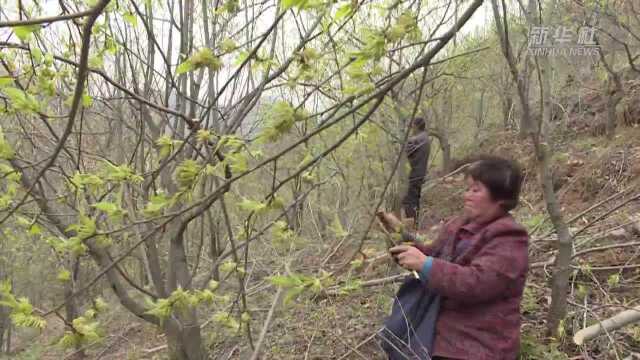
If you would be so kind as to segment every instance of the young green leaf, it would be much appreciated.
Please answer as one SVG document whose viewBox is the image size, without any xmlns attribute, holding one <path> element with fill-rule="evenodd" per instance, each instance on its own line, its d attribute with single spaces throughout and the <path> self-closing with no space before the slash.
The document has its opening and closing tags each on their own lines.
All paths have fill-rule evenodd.
<svg viewBox="0 0 640 360">
<path fill-rule="evenodd" d="M 289 288 L 300 285 L 299 281 L 296 279 L 292 277 L 283 275 L 273 275 L 275 276 L 268 277 L 267 280 L 276 286 L 285 288 Z"/>
<path fill-rule="evenodd" d="M 76 189 L 81 191 L 86 189 L 88 187 L 91 189 L 95 190 L 103 186 L 104 182 L 101 177 L 93 174 L 85 174 L 77 172 L 69 180 L 70 182 Z"/>
<path fill-rule="evenodd" d="M 11 85 L 14 83 L 12 78 L 8 76 L 0 76 L 0 89 L 7 86 Z"/>
<path fill-rule="evenodd" d="M 20 89 L 12 87 L 6 87 L 1 90 L 9 99 L 13 108 L 18 111 L 29 113 L 40 112 L 40 106 L 37 100 L 32 95 L 27 93 Z"/>
<path fill-rule="evenodd" d="M 216 291 L 217 290 L 219 286 L 219 282 L 214 280 L 211 280 L 208 284 L 208 289 L 212 291 Z"/>
<path fill-rule="evenodd" d="M 187 60 L 178 65 L 176 69 L 176 74 L 178 75 L 192 71 L 196 68 L 195 67 L 189 60 Z"/>
<path fill-rule="evenodd" d="M 266 124 L 259 136 L 260 142 L 276 142 L 281 136 L 290 131 L 296 121 L 303 120 L 306 116 L 305 112 L 301 110 L 296 111 L 287 101 L 277 101 L 269 108 L 266 114 Z"/>
<path fill-rule="evenodd" d="M 12 28 L 17 37 L 24 42 L 27 42 L 30 38 L 32 33 L 33 33 L 37 31 L 41 28 L 41 25 L 35 24 L 36 25 L 31 25 L 17 26 Z"/>
<path fill-rule="evenodd" d="M 335 14 L 334 18 L 336 22 L 339 22 L 346 17 L 352 13 L 352 8 L 350 2 L 346 4 L 339 7 Z"/>
<path fill-rule="evenodd" d="M 232 14 L 238 11 L 239 9 L 239 0 L 226 0 L 221 8 L 222 12 L 226 12 L 227 13 Z"/>
<path fill-rule="evenodd" d="M 31 54 L 33 58 L 36 63 L 41 63 L 43 59 L 43 54 L 39 47 L 33 47 L 31 53 Z"/>
<path fill-rule="evenodd" d="M 109 181 L 117 183 L 128 182 L 134 184 L 138 184 L 144 181 L 143 177 L 135 173 L 133 169 L 127 164 L 120 165 L 116 165 L 108 161 L 104 161 L 103 164 L 102 174 L 103 178 Z"/>
<path fill-rule="evenodd" d="M 138 26 L 137 25 L 137 16 L 131 12 L 127 12 L 123 14 L 123 19 L 128 23 L 134 27 Z"/>
<path fill-rule="evenodd" d="M 361 280 L 357 280 L 349 279 L 350 280 L 346 281 L 344 285 L 340 287 L 339 293 L 343 295 L 347 294 L 354 291 L 358 290 L 362 288 L 362 282 Z"/>
<path fill-rule="evenodd" d="M 300 286 L 298 287 L 294 287 L 289 289 L 285 294 L 283 300 L 283 304 L 288 305 L 290 302 L 295 300 L 305 289 L 305 287 Z"/>
<path fill-rule="evenodd" d="M 296 245 L 296 241 L 297 239 L 294 231 L 291 230 L 286 222 L 281 220 L 274 223 L 272 230 L 272 244 L 276 250 L 281 251 L 286 251 L 290 249 L 292 245 Z"/>
<path fill-rule="evenodd" d="M 194 185 L 197 180 L 198 176 L 203 168 L 197 161 L 191 159 L 187 159 L 178 165 L 175 170 L 174 177 L 179 186 L 181 190 L 184 190 L 190 188 Z"/>
<path fill-rule="evenodd" d="M 294 7 L 300 10 L 303 10 L 317 8 L 323 6 L 323 2 L 320 0 L 281 0 L 281 6 L 283 10 L 287 10 Z"/>
<path fill-rule="evenodd" d="M 242 323 L 249 323 L 251 320 L 251 315 L 247 312 L 243 312 L 240 319 Z"/>
<path fill-rule="evenodd" d="M 219 311 L 214 314 L 212 318 L 213 321 L 233 331 L 234 332 L 238 332 L 240 328 L 240 323 L 232 317 L 229 313 L 221 311 Z"/>
<path fill-rule="evenodd" d="M 232 39 L 226 38 L 220 44 L 220 49 L 222 53 L 229 53 L 233 51 L 237 48 L 237 44 Z"/>
<path fill-rule="evenodd" d="M 215 140 L 215 135 L 211 130 L 207 129 L 199 129 L 197 133 L 196 138 L 198 142 L 202 143 L 206 143 L 211 142 Z"/>
<path fill-rule="evenodd" d="M 0 306 L 4 306 L 10 308 L 10 318 L 16 326 L 43 329 L 47 322 L 42 318 L 36 315 L 33 315 L 33 307 L 25 297 L 17 298 L 12 293 L 12 286 L 10 280 L 5 280 L 0 285 Z"/>
<path fill-rule="evenodd" d="M 79 215 L 79 222 L 71 225 L 64 231 L 69 232 L 76 232 L 75 237 L 81 240 L 85 240 L 93 236 L 96 232 L 96 224 L 94 220 L 84 215 Z"/>
<path fill-rule="evenodd" d="M 203 67 L 207 67 L 213 71 L 218 71 L 223 66 L 222 61 L 218 57 L 214 55 L 213 51 L 209 48 L 201 48 L 196 52 L 189 58 L 179 65 L 176 70 L 176 74 L 178 75 L 198 69 Z"/>
<path fill-rule="evenodd" d="M 32 236 L 37 236 L 42 234 L 42 227 L 36 223 L 33 223 L 28 229 L 28 234 Z"/>
<path fill-rule="evenodd" d="M 105 49 L 109 54 L 114 55 L 117 53 L 118 49 L 118 44 L 112 37 L 108 36 L 105 41 Z"/>
<path fill-rule="evenodd" d="M 99 53 L 90 57 L 88 61 L 88 64 L 90 68 L 95 69 L 100 69 L 104 66 L 104 62 L 103 51 Z"/>
<path fill-rule="evenodd" d="M 172 307 L 172 303 L 169 299 L 163 298 L 165 299 L 158 299 L 156 303 L 151 302 L 150 306 L 146 312 L 144 313 L 152 315 L 158 318 L 161 323 L 169 317 L 173 311 Z"/>
<path fill-rule="evenodd" d="M 233 173 L 240 173 L 244 172 L 248 170 L 248 161 L 246 153 L 239 151 L 231 153 L 228 153 L 225 158 L 225 163 L 229 165 Z"/>
<path fill-rule="evenodd" d="M 162 159 L 170 155 L 173 151 L 174 147 L 178 146 L 183 142 L 179 140 L 173 140 L 167 135 L 163 135 L 157 139 L 155 143 L 159 148 L 159 157 Z"/>
<path fill-rule="evenodd" d="M 143 212 L 148 217 L 158 216 L 162 214 L 163 210 L 171 205 L 171 199 L 163 193 L 159 193 L 158 195 L 154 195 L 150 197 L 150 201 L 147 204 Z"/>
<path fill-rule="evenodd" d="M 235 262 L 228 260 L 230 261 L 226 261 L 220 265 L 220 271 L 224 273 L 229 273 L 236 270 L 237 269 L 237 265 Z"/>
<path fill-rule="evenodd" d="M 257 215 L 262 214 L 269 210 L 268 206 L 265 204 L 261 202 L 244 198 L 238 205 L 241 209 L 247 212 L 253 212 Z"/>
<path fill-rule="evenodd" d="M 93 98 L 85 91 L 82 96 L 82 104 L 84 108 L 88 108 L 92 106 L 93 102 Z"/>
<path fill-rule="evenodd" d="M 60 270 L 57 276 L 57 279 L 62 282 L 65 282 L 70 281 L 71 277 L 71 273 L 67 270 L 65 269 L 61 269 L 63 270 Z"/>
<path fill-rule="evenodd" d="M 91 206 L 103 212 L 108 216 L 117 220 L 121 219 L 128 213 L 122 209 L 119 205 L 111 202 L 106 201 L 102 201 Z"/>
<path fill-rule="evenodd" d="M 94 301 L 94 307 L 96 310 L 96 311 L 100 313 L 106 311 L 109 307 L 109 306 L 102 297 L 97 297 Z"/>
<path fill-rule="evenodd" d="M 112 245 L 114 243 L 113 242 L 112 238 L 106 235 L 98 235 L 94 238 L 95 240 L 95 244 L 100 248 L 106 248 Z"/>
</svg>

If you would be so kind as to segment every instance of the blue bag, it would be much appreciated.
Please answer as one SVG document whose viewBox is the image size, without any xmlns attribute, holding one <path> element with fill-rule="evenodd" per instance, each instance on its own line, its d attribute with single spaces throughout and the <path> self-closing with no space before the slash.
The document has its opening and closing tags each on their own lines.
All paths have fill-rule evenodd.
<svg viewBox="0 0 640 360">
<path fill-rule="evenodd" d="M 410 359 L 425 360 L 431 359 L 431 353 L 435 336 L 435 327 L 442 297 L 430 291 L 422 281 L 411 277 L 404 281 L 397 293 L 392 309 L 391 315 L 385 320 L 383 329 L 377 335 L 381 342 L 381 346 L 389 356 L 390 360 Z"/>
</svg>

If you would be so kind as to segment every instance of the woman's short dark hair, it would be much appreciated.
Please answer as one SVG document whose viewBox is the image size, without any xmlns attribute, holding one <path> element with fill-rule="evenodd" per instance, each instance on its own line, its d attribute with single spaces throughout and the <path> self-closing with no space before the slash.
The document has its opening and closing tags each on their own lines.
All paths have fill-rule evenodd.
<svg viewBox="0 0 640 360">
<path fill-rule="evenodd" d="M 426 129 L 426 122 L 424 118 L 420 117 L 415 117 L 412 122 L 412 126 L 415 127 L 420 130 L 423 131 Z"/>
<path fill-rule="evenodd" d="M 466 176 L 470 176 L 475 180 L 480 182 L 487 187 L 494 201 L 503 201 L 502 206 L 504 210 L 508 212 L 517 206 L 522 183 L 522 171 L 517 162 L 507 159 L 495 156 L 484 155 L 479 157 L 469 165 L 465 172 Z"/>
</svg>

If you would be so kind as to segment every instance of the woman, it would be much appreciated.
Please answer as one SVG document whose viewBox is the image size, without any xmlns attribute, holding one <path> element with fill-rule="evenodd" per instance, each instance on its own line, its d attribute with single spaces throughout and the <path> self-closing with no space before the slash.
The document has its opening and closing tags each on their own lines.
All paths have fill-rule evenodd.
<svg viewBox="0 0 640 360">
<path fill-rule="evenodd" d="M 528 235 L 526 230 L 516 222 L 509 213 L 517 205 L 522 179 L 521 170 L 515 162 L 497 157 L 485 157 L 470 165 L 466 172 L 467 189 L 464 195 L 464 214 L 446 223 L 437 239 L 432 244 L 398 245 L 389 250 L 402 267 L 419 272 L 421 280 L 431 293 L 440 294 L 441 300 L 435 326 L 435 338 L 430 352 L 434 359 L 515 360 L 519 351 L 520 307 L 528 266 Z M 383 214 L 388 230 L 399 229 L 400 221 L 391 214 Z M 416 240 L 413 234 L 403 233 L 404 240 Z"/>
</svg>

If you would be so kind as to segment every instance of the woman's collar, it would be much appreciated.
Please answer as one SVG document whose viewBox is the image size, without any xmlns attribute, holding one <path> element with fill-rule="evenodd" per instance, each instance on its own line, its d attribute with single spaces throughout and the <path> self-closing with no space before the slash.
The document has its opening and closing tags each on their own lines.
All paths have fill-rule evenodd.
<svg viewBox="0 0 640 360">
<path fill-rule="evenodd" d="M 473 220 L 468 217 L 466 217 L 464 222 L 461 228 L 473 234 L 477 233 L 477 232 L 491 223 L 505 216 L 509 216 L 509 212 L 501 212 L 487 220 L 482 221 L 478 222 Z"/>
</svg>

